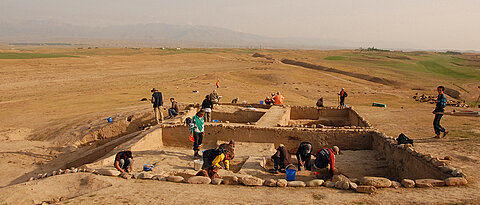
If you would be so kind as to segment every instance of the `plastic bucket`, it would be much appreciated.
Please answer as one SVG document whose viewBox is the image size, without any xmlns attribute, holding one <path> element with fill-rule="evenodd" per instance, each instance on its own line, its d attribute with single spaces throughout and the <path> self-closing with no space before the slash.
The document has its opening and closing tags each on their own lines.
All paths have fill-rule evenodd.
<svg viewBox="0 0 480 205">
<path fill-rule="evenodd" d="M 286 180 L 289 181 L 295 181 L 296 170 L 294 169 L 287 169 L 285 170 L 286 174 Z"/>
<path fill-rule="evenodd" d="M 107 122 L 112 122 L 113 121 L 111 117 L 109 117 L 108 119 L 107 117 Z"/>
<path fill-rule="evenodd" d="M 144 164 L 143 166 L 143 170 L 146 171 L 151 171 L 151 169 L 155 166 L 148 164 Z"/>
<path fill-rule="evenodd" d="M 198 171 L 202 168 L 203 162 L 202 160 L 197 159 L 195 160 L 194 161 L 194 170 Z"/>
<path fill-rule="evenodd" d="M 264 103 L 264 101 L 260 101 L 260 104 L 263 105 Z"/>
</svg>

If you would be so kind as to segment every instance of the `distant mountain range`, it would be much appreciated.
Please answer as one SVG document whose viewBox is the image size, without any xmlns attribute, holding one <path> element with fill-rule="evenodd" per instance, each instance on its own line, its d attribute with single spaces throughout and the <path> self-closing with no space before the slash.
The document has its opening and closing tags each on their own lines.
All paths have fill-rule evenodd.
<svg viewBox="0 0 480 205">
<path fill-rule="evenodd" d="M 19 22 L 0 22 L 0 40 L 12 43 L 37 41 L 35 42 L 58 42 L 63 41 L 84 43 L 89 42 L 102 43 L 108 45 L 117 46 L 120 44 L 135 44 L 139 45 L 164 46 L 203 47 L 244 47 L 267 48 L 291 48 L 314 49 L 325 49 L 356 48 L 355 43 L 337 40 L 327 39 L 278 38 L 264 36 L 240 32 L 222 28 L 205 26 L 185 25 L 175 25 L 159 23 L 95 27 L 66 24 L 49 21 L 23 21 Z"/>
</svg>

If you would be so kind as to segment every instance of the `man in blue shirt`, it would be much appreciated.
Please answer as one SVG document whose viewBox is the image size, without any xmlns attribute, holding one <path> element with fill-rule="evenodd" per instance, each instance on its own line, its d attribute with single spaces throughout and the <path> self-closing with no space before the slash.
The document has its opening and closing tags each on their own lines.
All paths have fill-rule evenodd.
<svg viewBox="0 0 480 205">
<path fill-rule="evenodd" d="M 440 135 L 443 131 L 443 136 L 441 137 L 445 137 L 448 133 L 448 131 L 440 125 L 440 121 L 443 115 L 444 110 L 445 111 L 444 107 L 445 108 L 447 101 L 447 100 L 444 94 L 445 89 L 446 88 L 442 86 L 438 86 L 437 89 L 437 90 L 439 94 L 437 97 L 436 105 L 435 110 L 431 113 L 435 114 L 435 117 L 433 123 L 434 129 L 436 136 L 433 138 L 440 138 Z"/>
</svg>

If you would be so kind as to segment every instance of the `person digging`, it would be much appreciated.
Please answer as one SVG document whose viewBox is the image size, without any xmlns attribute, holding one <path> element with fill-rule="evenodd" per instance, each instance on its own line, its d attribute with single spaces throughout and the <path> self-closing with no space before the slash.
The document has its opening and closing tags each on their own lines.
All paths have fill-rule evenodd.
<svg viewBox="0 0 480 205">
<path fill-rule="evenodd" d="M 122 151 L 117 153 L 115 158 L 114 165 L 115 168 L 122 173 L 128 173 L 129 171 L 133 171 L 133 159 L 132 152 L 130 151 Z"/>
<path fill-rule="evenodd" d="M 230 170 L 230 165 L 229 161 L 234 159 L 234 153 L 232 149 L 225 149 L 220 146 L 216 148 L 203 151 L 203 162 L 202 169 L 206 169 L 211 166 L 214 165 L 221 169 L 223 167 L 219 164 L 221 163 L 225 164 L 224 165 L 223 169 Z"/>
<path fill-rule="evenodd" d="M 298 170 L 301 171 L 301 168 L 302 166 L 307 170 L 311 171 L 311 156 L 313 148 L 312 149 L 312 144 L 309 142 L 302 142 L 299 146 L 297 150 L 296 155 L 298 162 Z"/>
<path fill-rule="evenodd" d="M 328 169 L 329 176 L 323 177 L 322 178 L 332 178 L 335 172 L 335 155 L 339 155 L 340 150 L 337 146 L 333 146 L 333 148 L 324 148 L 316 152 L 316 158 L 314 162 L 314 168 L 317 170 L 322 171 L 322 169 Z"/>
<path fill-rule="evenodd" d="M 280 171 L 281 172 L 285 172 L 285 168 L 290 165 L 292 165 L 291 159 L 291 155 L 287 148 L 282 144 L 280 144 L 276 152 L 271 158 L 271 159 L 274 163 L 274 171 L 276 172 Z"/>
</svg>

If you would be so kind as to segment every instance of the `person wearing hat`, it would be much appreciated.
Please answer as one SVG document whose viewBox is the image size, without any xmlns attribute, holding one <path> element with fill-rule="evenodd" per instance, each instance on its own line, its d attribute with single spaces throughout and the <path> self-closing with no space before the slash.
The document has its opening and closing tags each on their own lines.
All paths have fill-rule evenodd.
<svg viewBox="0 0 480 205">
<path fill-rule="evenodd" d="M 115 157 L 114 166 L 116 169 L 122 173 L 130 172 L 128 171 L 133 171 L 133 159 L 132 152 L 130 151 L 120 151 L 122 152 L 118 152 Z"/>
<path fill-rule="evenodd" d="M 291 155 L 287 148 L 282 144 L 280 144 L 277 149 L 276 153 L 271 157 L 271 159 L 274 163 L 274 170 L 277 171 L 284 171 L 284 170 L 287 166 L 292 164 L 291 161 Z"/>
<path fill-rule="evenodd" d="M 345 99 L 348 95 L 345 90 L 345 88 L 342 88 L 340 92 L 339 94 L 338 92 L 339 98 L 340 96 L 340 101 L 339 103 L 341 108 L 345 107 L 344 106 Z"/>
<path fill-rule="evenodd" d="M 157 123 L 158 124 L 163 121 L 163 117 L 164 118 L 162 110 L 163 106 L 163 96 L 161 92 L 160 92 L 155 88 L 154 88 L 150 91 L 153 93 L 152 96 L 151 102 L 152 102 L 154 110 L 155 120 Z"/>
<path fill-rule="evenodd" d="M 279 93 L 281 92 L 277 92 L 277 95 L 275 95 L 274 100 L 274 104 L 277 105 L 283 105 L 284 97 Z"/>
<path fill-rule="evenodd" d="M 205 113 L 206 112 L 202 109 L 193 117 L 191 122 L 190 125 L 191 132 L 193 133 L 194 142 L 193 147 L 194 153 L 194 157 L 200 157 L 200 155 L 198 153 L 198 152 L 203 140 L 204 130 L 204 122 L 203 117 Z"/>
<path fill-rule="evenodd" d="M 320 150 L 318 150 L 316 154 L 316 158 L 314 164 L 314 168 L 319 169 L 323 169 L 328 167 L 329 174 L 328 178 L 333 177 L 335 170 L 335 155 L 338 155 L 340 151 L 339 147 L 335 146 L 332 147 L 334 148 L 324 148 Z"/>
</svg>

